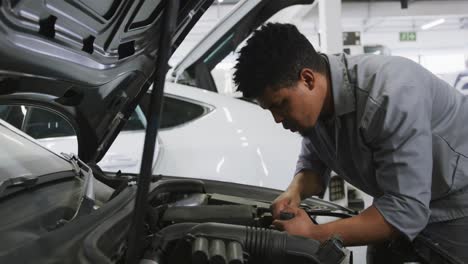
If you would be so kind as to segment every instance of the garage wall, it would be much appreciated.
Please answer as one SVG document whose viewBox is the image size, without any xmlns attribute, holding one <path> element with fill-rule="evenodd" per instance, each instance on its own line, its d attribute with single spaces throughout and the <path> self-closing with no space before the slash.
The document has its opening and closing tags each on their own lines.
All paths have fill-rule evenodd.
<svg viewBox="0 0 468 264">
<path fill-rule="evenodd" d="M 416 1 L 409 4 L 409 8 L 403 10 L 398 2 L 373 2 L 343 3 L 341 20 L 344 31 L 361 31 L 361 40 L 363 45 L 372 44 L 384 44 L 391 50 L 393 55 L 405 56 L 418 62 L 437 74 L 444 74 L 463 70 L 465 57 L 468 59 L 468 1 L 448 0 L 444 1 Z M 296 6 L 288 8 L 275 16 L 272 20 L 276 22 L 286 22 L 293 23 L 306 35 L 313 45 L 319 49 L 319 35 L 320 29 L 317 6 L 311 7 Z M 215 3 L 205 14 L 171 59 L 170 64 L 174 65 L 186 54 L 214 27 L 216 23 L 232 9 L 233 4 L 219 4 Z M 418 39 L 414 42 L 401 42 L 398 35 L 402 31 L 415 31 Z M 438 18 L 443 18 L 447 21 L 441 25 L 427 31 L 421 30 L 420 26 Z M 236 56 L 226 59 L 225 64 L 219 67 L 226 69 L 232 66 Z"/>
</svg>

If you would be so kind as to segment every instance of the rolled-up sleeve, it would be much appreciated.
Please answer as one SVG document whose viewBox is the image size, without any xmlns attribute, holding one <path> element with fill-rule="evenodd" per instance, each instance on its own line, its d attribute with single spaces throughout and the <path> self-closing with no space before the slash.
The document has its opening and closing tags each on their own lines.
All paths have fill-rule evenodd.
<svg viewBox="0 0 468 264">
<path fill-rule="evenodd" d="M 319 159 L 317 154 L 309 138 L 304 137 L 302 141 L 301 151 L 296 165 L 296 169 L 294 175 L 296 175 L 300 172 L 304 170 L 308 170 L 318 174 L 321 177 L 325 187 L 327 186 L 329 181 L 330 175 L 330 169 Z"/>
<path fill-rule="evenodd" d="M 432 139 L 430 119 L 430 109 L 425 98 L 421 93 L 423 89 L 418 89 L 414 87 L 401 87 L 389 96 L 385 96 L 376 106 L 367 130 L 367 136 L 371 139 L 370 144 L 373 151 L 373 159 L 376 170 L 376 181 L 383 194 L 374 201 L 374 205 L 388 222 L 412 240 L 426 227 L 430 214 L 429 206 L 431 195 L 432 173 Z"/>
</svg>

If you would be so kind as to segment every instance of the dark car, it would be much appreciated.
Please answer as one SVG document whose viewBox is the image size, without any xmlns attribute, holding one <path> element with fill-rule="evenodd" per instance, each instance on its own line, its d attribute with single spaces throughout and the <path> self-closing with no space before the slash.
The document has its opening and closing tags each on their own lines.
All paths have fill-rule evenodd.
<svg viewBox="0 0 468 264">
<path fill-rule="evenodd" d="M 78 156 L 54 154 L 14 126 L 0 120 L 0 263 L 275 263 L 341 263 L 347 254 L 338 237 L 322 243 L 271 229 L 272 217 L 269 204 L 281 191 L 224 182 L 183 178 L 183 176 L 151 175 L 151 170 L 168 58 L 212 1 L 206 0 L 133 1 L 129 0 L 75 1 L 68 0 L 28 1 L 0 1 L 0 105 L 15 105 L 42 109 L 60 117 L 74 129 L 78 142 Z M 145 144 L 140 174 L 104 173 L 97 164 L 129 119 L 141 99 L 153 83 Z M 354 211 L 317 199 L 308 199 L 301 205 L 311 216 L 311 221 L 318 215 L 348 217 L 354 215 Z M 253 11 L 252 17 L 276 4 L 280 5 L 285 1 L 273 0 Z M 57 122 L 48 124 L 59 127 L 62 123 Z M 68 135 L 69 131 L 60 131 Z"/>
</svg>

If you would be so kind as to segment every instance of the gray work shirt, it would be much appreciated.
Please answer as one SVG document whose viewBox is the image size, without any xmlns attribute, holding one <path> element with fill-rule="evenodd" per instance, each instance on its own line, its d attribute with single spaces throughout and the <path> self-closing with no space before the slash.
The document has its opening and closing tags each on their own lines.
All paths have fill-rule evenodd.
<svg viewBox="0 0 468 264">
<path fill-rule="evenodd" d="M 324 183 L 329 181 L 330 170 L 334 171 L 347 181 L 375 198 L 374 204 L 388 222 L 412 240 L 430 222 L 438 222 L 468 216 L 468 99 L 455 89 L 419 65 L 407 59 L 399 57 L 372 55 L 365 55 L 350 57 L 343 55 L 324 55 L 329 62 L 335 111 L 335 129 L 326 129 L 323 121 L 319 121 L 310 133 L 303 139 L 301 152 L 296 169 L 296 174 L 305 169 L 314 171 L 323 177 Z"/>
</svg>

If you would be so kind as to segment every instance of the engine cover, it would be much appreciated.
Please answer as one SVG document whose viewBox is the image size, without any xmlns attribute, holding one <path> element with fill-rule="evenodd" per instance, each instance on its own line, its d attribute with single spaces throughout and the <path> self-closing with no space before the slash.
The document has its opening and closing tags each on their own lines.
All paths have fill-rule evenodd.
<svg viewBox="0 0 468 264">
<path fill-rule="evenodd" d="M 256 212 L 252 206 L 246 205 L 202 205 L 200 206 L 193 206 L 171 207 L 166 209 L 162 218 L 162 222 L 166 225 L 171 224 L 189 222 L 196 223 L 217 222 L 230 224 L 249 225 L 253 225 Z"/>
</svg>

